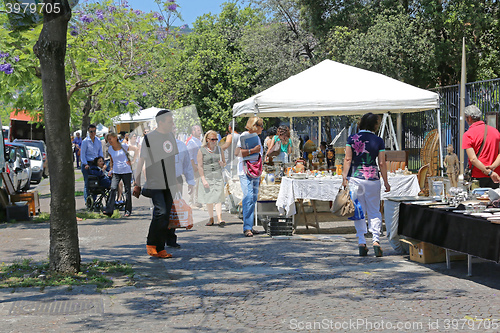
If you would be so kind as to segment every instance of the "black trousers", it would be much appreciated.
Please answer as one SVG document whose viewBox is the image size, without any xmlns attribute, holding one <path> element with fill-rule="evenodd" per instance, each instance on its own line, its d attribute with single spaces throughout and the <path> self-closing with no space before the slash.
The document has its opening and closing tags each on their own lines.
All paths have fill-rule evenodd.
<svg viewBox="0 0 500 333">
<path fill-rule="evenodd" d="M 479 182 L 479 186 L 482 188 L 486 187 L 495 189 L 499 188 L 499 183 L 494 183 L 492 179 L 489 177 L 482 177 L 480 178 L 474 178 L 477 179 Z"/>
<path fill-rule="evenodd" d="M 110 193 L 106 207 L 106 213 L 112 214 L 114 210 L 115 205 L 116 195 L 119 183 L 122 179 L 124 186 L 124 193 L 126 200 L 125 208 L 125 212 L 132 213 L 132 204 L 131 185 L 132 175 L 131 173 L 123 174 L 117 174 L 113 173 L 111 184 L 111 189 Z"/>
<path fill-rule="evenodd" d="M 155 245 L 158 252 L 164 250 L 166 241 L 174 239 L 173 243 L 175 243 L 176 238 L 175 229 L 168 229 L 168 223 L 173 202 L 173 198 L 169 189 L 165 190 L 151 190 L 151 197 L 154 207 L 151 221 L 147 238 L 147 245 Z"/>
</svg>

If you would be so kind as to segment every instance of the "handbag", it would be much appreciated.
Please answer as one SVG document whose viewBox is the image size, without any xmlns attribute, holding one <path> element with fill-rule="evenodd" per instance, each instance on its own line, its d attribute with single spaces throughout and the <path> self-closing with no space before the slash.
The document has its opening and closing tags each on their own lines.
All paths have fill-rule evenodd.
<svg viewBox="0 0 500 333">
<path fill-rule="evenodd" d="M 243 165 L 244 169 L 246 175 L 252 178 L 258 178 L 261 176 L 262 172 L 262 159 L 259 153 L 259 157 L 257 161 L 253 161 L 245 160 Z"/>
<path fill-rule="evenodd" d="M 280 154 L 281 148 L 281 141 L 277 141 L 269 150 L 268 149 L 267 156 L 272 157 L 278 156 Z"/>
<path fill-rule="evenodd" d="M 471 163 L 471 165 L 469 168 L 469 164 L 468 162 L 465 166 L 464 173 L 464 179 L 466 182 L 470 182 L 473 180 L 472 175 L 472 171 L 474 167 Z M 479 150 L 478 151 L 476 156 L 477 156 L 478 159 L 480 155 L 484 146 L 484 144 L 486 140 L 487 132 L 487 127 L 488 127 L 485 123 L 485 127 L 483 140 Z"/>
<path fill-rule="evenodd" d="M 185 201 L 179 193 L 177 193 L 173 202 L 170 214 L 169 222 L 168 227 L 170 229 L 183 228 L 190 229 L 194 226 L 193 220 L 193 216 L 192 209 Z"/>
<path fill-rule="evenodd" d="M 350 217 L 354 216 L 355 211 L 355 207 L 350 195 L 349 187 L 345 186 L 344 188 L 340 187 L 339 192 L 338 192 L 332 205 L 331 212 L 335 215 L 339 217 Z"/>
</svg>

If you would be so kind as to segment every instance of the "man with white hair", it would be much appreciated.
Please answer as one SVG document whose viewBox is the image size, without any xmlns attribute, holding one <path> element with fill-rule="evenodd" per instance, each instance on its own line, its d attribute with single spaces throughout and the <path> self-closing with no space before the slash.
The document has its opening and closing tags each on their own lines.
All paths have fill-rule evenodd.
<svg viewBox="0 0 500 333">
<path fill-rule="evenodd" d="M 481 110 L 475 105 L 469 105 L 464 109 L 465 119 L 470 128 L 464 133 L 462 143 L 462 149 L 466 150 L 467 155 L 469 162 L 469 167 L 472 171 L 471 174 L 472 178 L 477 179 L 480 187 L 498 188 L 500 180 L 500 147 L 500 134 L 496 128 L 487 125 L 481 120 L 482 114 Z"/>
</svg>

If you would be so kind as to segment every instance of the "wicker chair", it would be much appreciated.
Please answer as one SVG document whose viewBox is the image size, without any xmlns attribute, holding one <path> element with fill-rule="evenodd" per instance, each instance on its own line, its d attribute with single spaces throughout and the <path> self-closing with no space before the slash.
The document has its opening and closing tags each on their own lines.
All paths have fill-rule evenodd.
<svg viewBox="0 0 500 333">
<path fill-rule="evenodd" d="M 419 184 L 421 190 L 418 195 L 421 196 L 428 196 L 429 194 L 429 190 L 427 187 L 427 183 L 428 185 L 427 179 L 429 171 L 430 164 L 426 164 L 420 168 L 418 172 L 417 177 Z"/>
</svg>

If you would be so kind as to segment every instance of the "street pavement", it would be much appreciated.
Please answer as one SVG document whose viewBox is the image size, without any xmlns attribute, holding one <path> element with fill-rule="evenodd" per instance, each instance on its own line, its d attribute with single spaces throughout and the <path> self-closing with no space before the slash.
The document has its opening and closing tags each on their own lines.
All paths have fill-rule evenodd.
<svg viewBox="0 0 500 333">
<path fill-rule="evenodd" d="M 302 233 L 289 239 L 274 239 L 262 234 L 247 239 L 242 233 L 242 222 L 236 215 L 224 214 L 227 224 L 225 228 L 204 226 L 209 216 L 205 210 L 194 210 L 195 225 L 192 230 L 178 230 L 180 249 L 168 249 L 174 258 L 162 260 L 146 256 L 145 242 L 151 214 L 149 198 L 134 199 L 132 216 L 127 218 L 78 221 L 82 261 L 101 260 L 119 260 L 132 264 L 136 273 L 134 286 L 128 286 L 126 279 L 116 279 L 114 288 L 99 290 L 92 286 L 6 289 L 0 289 L 0 332 L 102 332 L 109 331 L 134 332 L 349 332 L 500 332 L 500 265 L 482 260 L 473 261 L 473 277 L 467 277 L 466 261 L 453 262 L 451 271 L 443 264 L 420 264 L 392 252 L 386 239 L 381 239 L 385 257 L 375 258 L 371 248 L 367 257 L 358 257 L 355 233 L 330 234 Z M 10 223 L 0 225 L 0 262 L 10 263 L 19 258 L 47 259 L 49 246 L 49 223 Z M 42 211 L 48 211 L 50 200 L 49 177 L 37 187 L 42 195 Z M 83 197 L 77 197 L 77 208 L 83 208 Z M 335 224 L 324 223 L 320 225 L 335 231 Z M 77 181 L 77 190 L 81 190 L 83 183 Z"/>
</svg>

